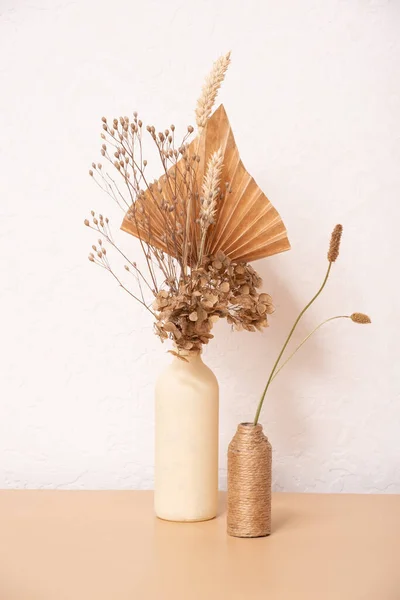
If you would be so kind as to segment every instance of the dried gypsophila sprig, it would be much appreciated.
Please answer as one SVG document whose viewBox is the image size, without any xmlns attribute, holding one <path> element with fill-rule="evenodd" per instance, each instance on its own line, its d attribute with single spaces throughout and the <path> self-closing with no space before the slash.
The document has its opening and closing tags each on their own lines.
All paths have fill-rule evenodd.
<svg viewBox="0 0 400 600">
<path fill-rule="evenodd" d="M 196 123 L 199 130 L 204 128 L 211 113 L 213 107 L 220 87 L 225 77 L 225 75 L 230 63 L 230 51 L 227 54 L 220 57 L 214 64 L 212 70 L 205 80 L 201 95 L 198 100 L 195 113 L 196 115 Z"/>
<path fill-rule="evenodd" d="M 145 224 L 149 221 L 145 205 L 139 201 L 143 195 L 142 186 L 152 189 L 158 184 L 147 180 L 146 172 L 147 160 L 143 158 L 142 135 L 142 123 L 135 112 L 131 123 L 128 117 L 113 119 L 111 126 L 105 117 L 101 118 L 103 130 L 102 137 L 104 141 L 101 150 L 101 154 L 117 171 L 122 178 L 125 188 L 125 195 L 109 172 L 105 173 L 101 164 L 92 163 L 92 168 L 89 173 L 106 193 L 111 196 L 125 213 L 126 209 L 130 207 L 132 218 L 136 221 L 140 221 Z M 179 276 L 179 267 L 169 254 L 163 254 L 152 242 L 152 235 L 148 235 L 146 240 L 139 239 L 145 257 L 150 278 L 150 288 L 157 294 L 158 287 L 156 269 L 160 271 L 163 277 L 176 289 Z M 158 149 L 162 165 L 165 170 L 172 164 L 176 164 L 180 158 L 186 151 L 186 140 L 193 131 L 193 127 L 189 126 L 187 132 L 178 148 L 175 148 L 175 128 L 172 124 L 169 130 L 156 134 L 153 126 L 147 128 Z M 172 251 L 176 242 L 176 232 L 165 215 L 177 208 L 168 204 L 161 198 L 157 207 L 159 220 L 164 223 L 165 234 Z M 168 183 L 172 186 L 176 182 L 172 181 Z M 92 223 L 97 229 L 97 223 Z"/>
<path fill-rule="evenodd" d="M 329 248 L 327 256 L 329 263 L 327 271 L 323 282 L 319 290 L 301 312 L 295 321 L 272 369 L 257 408 L 254 420 L 254 426 L 258 421 L 265 397 L 271 383 L 278 373 L 304 344 L 321 326 L 330 321 L 343 318 L 351 319 L 354 323 L 367 324 L 371 323 L 369 316 L 362 313 L 355 312 L 350 315 L 341 315 L 329 318 L 316 327 L 300 344 L 282 365 L 280 361 L 298 324 L 304 314 L 315 301 L 323 290 L 328 280 L 332 264 L 336 261 L 339 255 L 340 245 L 343 229 L 342 225 L 338 224 L 335 227 L 331 235 Z"/>
</svg>

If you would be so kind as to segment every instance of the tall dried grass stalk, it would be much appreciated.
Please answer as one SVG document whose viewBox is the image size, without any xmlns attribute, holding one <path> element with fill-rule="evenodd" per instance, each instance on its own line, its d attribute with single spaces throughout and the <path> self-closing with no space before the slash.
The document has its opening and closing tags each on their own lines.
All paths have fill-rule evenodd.
<svg viewBox="0 0 400 600">
<path fill-rule="evenodd" d="M 318 291 L 307 305 L 303 309 L 295 321 L 275 362 L 272 369 L 258 405 L 253 425 L 257 424 L 264 401 L 267 392 L 271 383 L 277 374 L 294 355 L 305 342 L 325 323 L 332 320 L 342 318 L 350 318 L 353 322 L 360 323 L 369 323 L 371 322 L 368 316 L 361 313 L 353 313 L 350 317 L 347 315 L 342 315 L 328 319 L 315 328 L 303 341 L 295 350 L 283 364 L 281 364 L 281 359 L 298 324 L 304 314 L 322 292 L 328 280 L 332 264 L 335 262 L 339 254 L 340 243 L 343 230 L 342 225 L 336 225 L 332 233 L 330 243 L 328 254 L 328 260 L 329 262 L 326 274 L 322 284 Z"/>
<path fill-rule="evenodd" d="M 207 76 L 203 86 L 201 95 L 198 100 L 195 112 L 196 116 L 196 122 L 199 130 L 205 127 L 207 121 L 210 116 L 220 87 L 225 77 L 226 72 L 230 63 L 230 51 L 227 54 L 219 58 L 214 64 L 211 73 Z"/>
</svg>

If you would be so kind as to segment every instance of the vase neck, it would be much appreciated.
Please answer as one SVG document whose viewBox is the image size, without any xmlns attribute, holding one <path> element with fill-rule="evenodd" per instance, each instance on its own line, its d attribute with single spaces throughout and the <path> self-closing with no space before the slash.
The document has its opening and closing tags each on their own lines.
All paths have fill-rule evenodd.
<svg viewBox="0 0 400 600">
<path fill-rule="evenodd" d="M 247 441 L 256 440 L 264 438 L 263 429 L 261 424 L 254 425 L 253 423 L 242 423 L 238 425 L 236 435 L 241 438 L 244 442 Z"/>
<path fill-rule="evenodd" d="M 187 362 L 192 363 L 190 364 L 201 363 L 202 361 L 201 354 L 201 350 L 184 350 L 175 348 L 174 351 L 180 356 L 175 356 L 175 361 L 178 361 L 182 363 Z"/>
</svg>

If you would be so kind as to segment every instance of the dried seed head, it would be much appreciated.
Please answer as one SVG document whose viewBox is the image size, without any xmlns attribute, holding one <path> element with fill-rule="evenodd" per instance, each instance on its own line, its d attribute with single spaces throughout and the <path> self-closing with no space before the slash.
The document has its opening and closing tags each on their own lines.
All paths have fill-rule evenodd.
<svg viewBox="0 0 400 600">
<path fill-rule="evenodd" d="M 93 176 L 93 170 L 90 169 L 89 172 L 89 174 L 92 178 Z"/>
<path fill-rule="evenodd" d="M 87 226 L 91 225 L 90 224 L 88 219 L 85 219 L 84 221 L 84 225 Z"/>
<path fill-rule="evenodd" d="M 94 262 L 94 256 L 91 252 L 88 257 L 89 261 Z"/>
<path fill-rule="evenodd" d="M 194 129 L 193 127 L 189 125 L 187 128 L 187 129 L 189 133 L 193 133 Z"/>
<path fill-rule="evenodd" d="M 219 89 L 224 79 L 226 71 L 230 62 L 230 51 L 224 56 L 220 57 L 214 64 L 211 72 L 206 79 L 202 91 L 201 95 L 197 103 L 196 112 L 196 122 L 200 131 L 205 125 L 211 113 Z"/>
<path fill-rule="evenodd" d="M 339 224 L 335 226 L 335 227 L 332 233 L 330 243 L 328 254 L 328 259 L 331 264 L 336 261 L 338 257 L 339 253 L 341 239 L 343 230 L 343 225 Z"/>
<path fill-rule="evenodd" d="M 371 322 L 371 320 L 368 315 L 361 313 L 353 313 L 350 317 L 353 322 L 360 324 L 370 324 Z"/>
</svg>

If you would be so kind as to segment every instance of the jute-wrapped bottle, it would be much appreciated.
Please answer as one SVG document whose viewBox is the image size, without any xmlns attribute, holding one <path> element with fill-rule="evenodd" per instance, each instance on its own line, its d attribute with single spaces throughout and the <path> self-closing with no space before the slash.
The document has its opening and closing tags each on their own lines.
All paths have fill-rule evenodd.
<svg viewBox="0 0 400 600">
<path fill-rule="evenodd" d="M 227 519 L 227 531 L 229 535 L 237 537 L 260 537 L 269 535 L 271 531 L 271 483 L 272 449 L 268 439 L 264 436 L 261 424 L 243 423 L 238 426 L 237 431 L 228 448 L 228 496 Z"/>
</svg>

